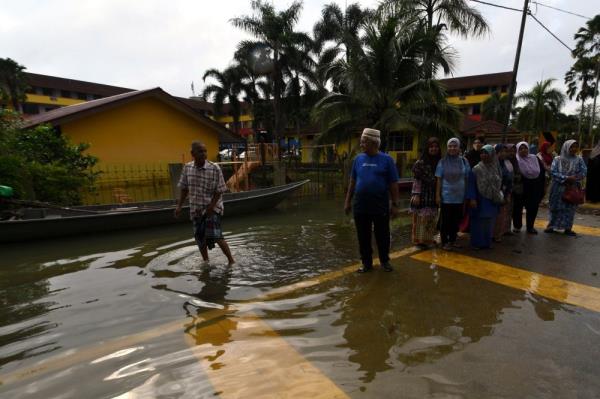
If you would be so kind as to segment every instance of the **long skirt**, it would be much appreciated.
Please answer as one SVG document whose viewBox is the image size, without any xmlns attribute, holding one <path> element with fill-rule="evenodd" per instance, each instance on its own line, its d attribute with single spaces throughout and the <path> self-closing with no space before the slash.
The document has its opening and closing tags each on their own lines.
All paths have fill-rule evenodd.
<svg viewBox="0 0 600 399">
<path fill-rule="evenodd" d="M 419 210 L 413 212 L 412 229 L 412 242 L 415 244 L 434 244 L 435 242 L 434 238 L 437 233 L 437 209 L 430 209 L 426 212 Z"/>
<path fill-rule="evenodd" d="M 492 244 L 492 237 L 494 229 L 494 218 L 486 218 L 474 217 L 471 214 L 470 227 L 470 242 L 471 246 L 478 248 L 490 248 Z"/>
<path fill-rule="evenodd" d="M 549 198 L 550 220 L 548 226 L 549 228 L 558 229 L 570 230 L 573 226 L 577 205 L 568 203 L 562 200 L 562 196 L 566 188 L 564 184 L 560 184 L 556 182 L 553 182 Z"/>
<path fill-rule="evenodd" d="M 496 219 L 494 230 L 494 237 L 499 239 L 506 233 L 510 231 L 511 225 L 511 219 L 513 206 L 512 197 L 511 201 L 500 207 L 498 215 Z"/>
</svg>

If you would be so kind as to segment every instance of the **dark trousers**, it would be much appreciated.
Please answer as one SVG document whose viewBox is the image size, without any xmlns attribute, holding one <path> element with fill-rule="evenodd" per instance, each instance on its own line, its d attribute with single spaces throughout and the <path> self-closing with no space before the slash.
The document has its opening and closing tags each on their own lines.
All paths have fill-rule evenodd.
<svg viewBox="0 0 600 399">
<path fill-rule="evenodd" d="M 534 223 L 537 216 L 538 211 L 539 207 L 539 203 L 534 201 L 528 201 L 524 195 L 513 195 L 514 200 L 513 209 L 512 215 L 513 225 L 515 229 L 521 229 L 523 224 L 522 223 L 522 211 L 525 206 L 526 212 L 526 226 L 527 230 L 532 230 L 534 227 Z"/>
<path fill-rule="evenodd" d="M 451 243 L 456 241 L 460 223 L 464 215 L 463 214 L 464 205 L 462 203 L 458 204 L 446 204 L 442 203 L 440 214 L 440 232 L 442 244 Z"/>
<path fill-rule="evenodd" d="M 383 264 L 389 262 L 390 238 L 389 214 L 385 214 L 375 215 L 359 213 L 354 213 L 354 217 L 357 233 L 362 264 L 368 267 L 373 263 L 372 257 L 371 236 L 374 227 L 375 236 L 380 262 Z"/>
</svg>

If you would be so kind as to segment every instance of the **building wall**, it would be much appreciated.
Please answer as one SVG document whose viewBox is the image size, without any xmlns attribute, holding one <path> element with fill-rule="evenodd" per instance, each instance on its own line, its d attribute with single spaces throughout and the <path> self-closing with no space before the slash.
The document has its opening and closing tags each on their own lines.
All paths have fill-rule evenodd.
<svg viewBox="0 0 600 399">
<path fill-rule="evenodd" d="M 190 143 L 196 139 L 206 143 L 209 160 L 216 160 L 219 142 L 217 132 L 154 98 L 145 98 L 71 122 L 61 125 L 62 132 L 75 143 L 84 142 L 90 144 L 89 152 L 98 157 L 101 163 L 140 164 L 171 163 L 189 162 L 191 158 L 190 151 Z"/>
</svg>

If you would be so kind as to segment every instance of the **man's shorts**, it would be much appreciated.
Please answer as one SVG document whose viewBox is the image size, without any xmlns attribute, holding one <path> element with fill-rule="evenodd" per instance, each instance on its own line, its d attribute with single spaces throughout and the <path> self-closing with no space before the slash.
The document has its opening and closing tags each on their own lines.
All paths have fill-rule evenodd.
<svg viewBox="0 0 600 399">
<path fill-rule="evenodd" d="M 221 222 L 221 214 L 214 213 L 210 216 L 204 215 L 200 217 L 195 217 L 193 220 L 194 236 L 197 244 L 200 249 L 207 247 L 210 249 L 214 248 L 216 241 L 224 238 L 222 233 Z"/>
</svg>

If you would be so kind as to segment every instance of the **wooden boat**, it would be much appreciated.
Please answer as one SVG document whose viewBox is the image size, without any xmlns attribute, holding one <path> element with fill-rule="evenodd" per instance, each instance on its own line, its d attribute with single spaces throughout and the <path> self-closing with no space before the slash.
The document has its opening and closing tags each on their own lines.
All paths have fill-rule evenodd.
<svg viewBox="0 0 600 399">
<path fill-rule="evenodd" d="M 178 219 L 174 218 L 175 201 L 171 200 L 111 205 L 86 206 L 57 209 L 52 208 L 31 210 L 30 214 L 37 217 L 19 220 L 0 221 L 0 244 L 5 243 L 69 236 L 128 229 L 132 229 L 185 222 L 189 223 L 189 207 L 185 207 Z M 309 181 L 305 180 L 299 182 L 268 188 L 235 193 L 226 193 L 223 197 L 225 208 L 224 217 L 238 216 L 273 208 L 293 192 Z"/>
</svg>

